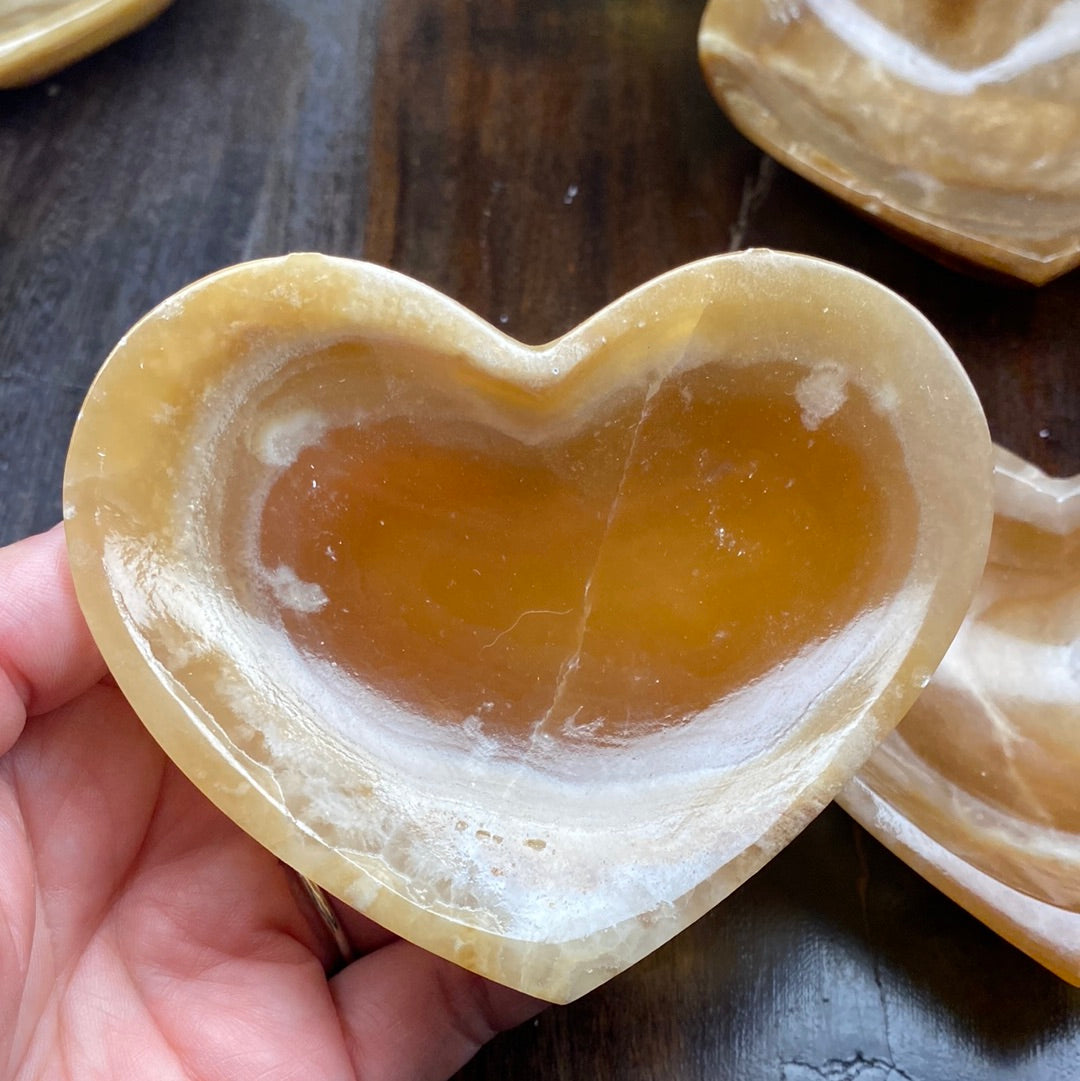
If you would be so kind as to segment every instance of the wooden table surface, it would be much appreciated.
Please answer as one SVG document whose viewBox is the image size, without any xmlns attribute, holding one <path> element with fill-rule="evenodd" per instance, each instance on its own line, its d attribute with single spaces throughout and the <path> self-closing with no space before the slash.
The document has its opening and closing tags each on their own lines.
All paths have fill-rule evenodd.
<svg viewBox="0 0 1080 1081">
<path fill-rule="evenodd" d="M 157 301 L 206 272 L 240 260 L 298 249 L 364 257 L 418 276 L 527 342 L 550 340 L 632 286 L 690 259 L 736 247 L 763 245 L 822 255 L 866 272 L 914 301 L 949 338 L 982 396 L 995 440 L 1056 473 L 1080 472 L 1080 271 L 1039 290 L 983 283 L 936 266 L 770 161 L 733 131 L 704 89 L 694 51 L 701 0 L 180 0 L 147 29 L 38 86 L 0 95 L 0 540 L 12 540 L 56 521 L 65 440 L 96 367 L 128 326 Z M 460 1074 L 461 1081 L 766 1081 L 1071 1081 L 1080 1077 L 1080 996 L 927 886 L 833 807 L 724 905 L 631 971 L 580 1001 L 499 1039 Z"/>
</svg>

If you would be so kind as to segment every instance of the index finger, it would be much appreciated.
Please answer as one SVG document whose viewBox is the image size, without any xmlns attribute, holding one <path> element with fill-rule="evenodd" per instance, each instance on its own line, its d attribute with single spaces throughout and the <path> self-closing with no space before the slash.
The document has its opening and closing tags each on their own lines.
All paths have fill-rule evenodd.
<svg viewBox="0 0 1080 1081">
<path fill-rule="evenodd" d="M 97 682 L 105 674 L 105 667 L 77 603 L 70 572 L 62 526 L 0 548 L 0 755 L 6 752 L 19 736 L 27 718 L 46 712 L 66 702 Z"/>
</svg>

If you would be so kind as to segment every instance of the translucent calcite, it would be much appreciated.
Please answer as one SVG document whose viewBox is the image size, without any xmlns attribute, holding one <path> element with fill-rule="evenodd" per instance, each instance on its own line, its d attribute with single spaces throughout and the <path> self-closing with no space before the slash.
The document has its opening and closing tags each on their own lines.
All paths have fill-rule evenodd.
<svg viewBox="0 0 1080 1081">
<path fill-rule="evenodd" d="M 989 561 L 972 609 L 929 687 L 841 797 L 843 805 L 889 847 L 975 915 L 1070 982 L 1080 985 L 1080 477 L 1053 479 L 1012 454 L 997 449 L 995 515 Z"/>
<path fill-rule="evenodd" d="M 46 77 L 146 24 L 168 6 L 173 0 L 0 0 L 0 89 L 27 85 Z"/>
<path fill-rule="evenodd" d="M 1080 5 L 1070 0 L 710 0 L 699 33 L 700 56 L 709 85 L 736 125 L 750 138 L 800 174 L 934 249 L 1034 283 L 1043 283 L 1080 263 Z"/>
<path fill-rule="evenodd" d="M 426 287 L 378 267 L 308 254 L 239 266 L 193 285 L 151 313 L 119 345 L 92 388 L 72 440 L 65 489 L 68 539 L 80 600 L 114 674 L 157 739 L 212 800 L 289 864 L 393 930 L 482 974 L 553 1000 L 570 1000 L 636 961 L 732 891 L 828 801 L 907 708 L 945 651 L 978 582 L 990 528 L 990 446 L 977 399 L 944 342 L 910 306 L 860 275 L 808 258 L 754 251 L 692 264 L 639 289 L 550 346 L 524 347 Z"/>
</svg>

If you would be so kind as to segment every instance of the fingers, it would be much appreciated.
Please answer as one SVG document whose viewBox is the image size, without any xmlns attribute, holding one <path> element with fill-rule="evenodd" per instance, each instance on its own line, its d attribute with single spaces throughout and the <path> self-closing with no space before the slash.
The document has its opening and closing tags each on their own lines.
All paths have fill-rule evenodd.
<svg viewBox="0 0 1080 1081">
<path fill-rule="evenodd" d="M 545 1004 L 516 991 L 495 984 L 403 941 L 395 941 L 350 965 L 331 981 L 331 990 L 338 1007 L 356 1076 L 372 1081 L 445 1081 L 497 1033 L 518 1024 L 539 1013 Z"/>
<path fill-rule="evenodd" d="M 6 752 L 18 737 L 27 717 L 44 713 L 68 701 L 99 680 L 106 670 L 76 602 L 61 526 L 45 532 L 0 549 L 0 755 Z"/>
</svg>

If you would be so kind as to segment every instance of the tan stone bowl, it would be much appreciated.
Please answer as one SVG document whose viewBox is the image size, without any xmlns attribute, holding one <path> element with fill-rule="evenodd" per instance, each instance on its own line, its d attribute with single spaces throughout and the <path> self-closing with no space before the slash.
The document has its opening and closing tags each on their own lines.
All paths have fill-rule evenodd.
<svg viewBox="0 0 1080 1081">
<path fill-rule="evenodd" d="M 756 250 L 690 264 L 641 287 L 548 346 L 523 346 L 424 285 L 377 266 L 310 254 L 234 266 L 190 286 L 149 313 L 118 345 L 92 386 L 73 435 L 65 480 L 65 520 L 79 601 L 115 677 L 162 748 L 213 802 L 289 865 L 393 931 L 472 970 L 553 1001 L 571 1000 L 634 963 L 719 902 L 792 838 L 832 798 L 916 699 L 960 626 L 984 563 L 991 519 L 991 447 L 978 399 L 947 344 L 909 304 L 859 274 L 812 258 Z"/>
<path fill-rule="evenodd" d="M 83 58 L 145 25 L 168 7 L 172 0 L 0 0 L 0 89 L 30 85 Z"/>
<path fill-rule="evenodd" d="M 699 33 L 699 55 L 710 90 L 740 130 L 785 165 L 943 259 L 1042 284 L 1080 263 L 1080 9 L 1074 0 L 981 0 L 977 3 L 914 0 L 710 0 Z"/>
</svg>

